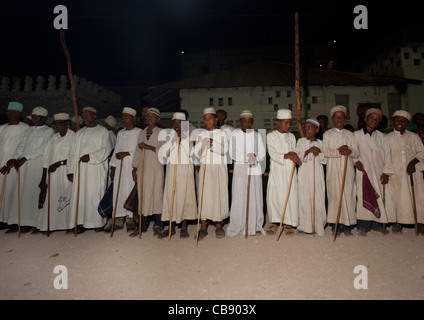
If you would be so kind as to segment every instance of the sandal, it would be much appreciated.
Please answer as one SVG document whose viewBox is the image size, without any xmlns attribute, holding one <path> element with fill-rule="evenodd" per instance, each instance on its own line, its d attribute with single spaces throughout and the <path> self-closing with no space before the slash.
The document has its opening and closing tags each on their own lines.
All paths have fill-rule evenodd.
<svg viewBox="0 0 424 320">
<path fill-rule="evenodd" d="M 166 230 L 164 231 L 160 234 L 158 236 L 159 239 L 168 238 L 169 236 L 169 230 Z M 173 228 L 171 232 L 171 236 L 172 238 L 172 234 L 173 236 L 176 232 Z"/>
<path fill-rule="evenodd" d="M 154 225 L 153 230 L 155 236 L 160 236 L 164 230 L 163 229 L 163 228 L 159 226 L 155 226 Z"/>
<path fill-rule="evenodd" d="M 270 224 L 266 232 L 267 235 L 275 235 L 277 229 L 277 225 L 275 224 Z"/>
<path fill-rule="evenodd" d="M 205 230 L 199 230 L 198 235 L 198 239 L 199 241 L 205 238 L 208 234 L 209 233 Z M 195 238 L 196 240 L 196 237 Z"/>
<path fill-rule="evenodd" d="M 285 225 L 284 228 L 286 235 L 290 236 L 294 235 L 294 231 L 292 227 L 288 225 Z"/>
<path fill-rule="evenodd" d="M 180 237 L 181 239 L 186 238 L 190 237 L 189 236 L 189 234 L 187 230 L 188 229 L 181 229 L 180 232 Z"/>
<path fill-rule="evenodd" d="M 224 238 L 225 236 L 225 232 L 223 228 L 222 227 L 218 227 L 217 229 L 216 227 L 216 238 L 219 239 Z"/>
</svg>

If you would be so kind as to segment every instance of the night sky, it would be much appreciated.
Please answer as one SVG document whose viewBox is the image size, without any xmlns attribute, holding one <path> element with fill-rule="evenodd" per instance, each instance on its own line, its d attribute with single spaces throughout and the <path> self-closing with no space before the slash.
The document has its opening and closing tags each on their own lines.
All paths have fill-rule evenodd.
<svg viewBox="0 0 424 320">
<path fill-rule="evenodd" d="M 106 0 L 38 1 L 2 0 L 0 6 L 0 39 L 1 43 L 0 76 L 55 75 L 67 74 L 66 60 L 59 40 L 59 31 L 53 27 L 54 14 L 53 10 L 56 5 L 66 5 L 69 16 L 69 29 L 65 31 L 65 38 L 71 54 L 73 73 L 103 85 L 128 84 L 145 84 L 177 80 L 180 76 L 180 57 L 182 49 L 187 52 L 226 48 L 287 44 L 294 44 L 294 12 L 298 10 L 300 17 L 300 45 L 315 43 L 332 44 L 336 39 L 339 53 L 339 67 L 348 66 L 351 60 L 367 50 L 380 39 L 410 24 L 424 24 L 424 12 L 418 2 L 404 1 L 399 2 L 367 1 L 358 2 L 340 1 L 295 1 L 241 0 L 166 0 L 110 1 Z M 368 8 L 368 30 L 356 30 L 353 26 L 354 15 L 353 10 L 360 3 Z"/>
</svg>

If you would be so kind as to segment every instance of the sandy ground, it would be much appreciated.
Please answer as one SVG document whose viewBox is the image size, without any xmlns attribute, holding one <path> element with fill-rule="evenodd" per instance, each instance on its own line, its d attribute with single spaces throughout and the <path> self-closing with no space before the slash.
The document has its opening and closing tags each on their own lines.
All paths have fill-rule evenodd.
<svg viewBox="0 0 424 320">
<path fill-rule="evenodd" d="M 189 225 L 190 239 L 179 239 L 179 232 L 169 240 L 155 237 L 150 227 L 147 233 L 143 233 L 142 239 L 130 238 L 125 230 L 116 231 L 112 239 L 107 233 L 95 233 L 92 229 L 75 237 L 64 232 L 54 232 L 50 236 L 26 234 L 5 234 L 5 230 L 0 231 L 0 299 L 60 299 L 137 299 L 170 300 L 229 299 L 233 300 L 322 299 L 424 299 L 424 236 L 415 236 L 413 229 L 404 229 L 403 235 L 390 234 L 386 236 L 371 231 L 367 237 L 359 237 L 354 229 L 354 235 L 349 237 L 342 235 L 334 242 L 330 230 L 322 237 L 308 235 L 282 236 L 278 242 L 274 236 L 260 235 L 245 238 L 241 236 L 215 239 L 215 226 L 209 226 L 209 235 L 196 246 L 194 239 L 196 224 Z M 65 273 L 54 273 L 54 268 L 59 265 L 65 266 L 68 273 L 68 289 L 55 289 L 54 280 Z M 356 265 L 366 266 L 368 289 L 354 289 L 354 277 L 365 276 L 364 272 L 353 273 Z"/>
</svg>

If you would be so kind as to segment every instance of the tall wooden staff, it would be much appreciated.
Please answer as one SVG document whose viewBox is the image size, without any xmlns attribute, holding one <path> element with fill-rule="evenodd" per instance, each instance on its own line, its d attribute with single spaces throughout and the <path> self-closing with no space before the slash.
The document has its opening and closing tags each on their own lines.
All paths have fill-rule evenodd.
<svg viewBox="0 0 424 320">
<path fill-rule="evenodd" d="M 295 88 L 296 92 L 297 110 L 297 120 L 300 136 L 300 137 L 304 138 L 304 134 L 302 126 L 301 115 L 300 89 L 300 79 L 299 46 L 299 23 L 298 12 L 296 12 L 295 15 Z"/>
<path fill-rule="evenodd" d="M 68 69 L 68 76 L 70 80 L 71 92 L 75 117 L 76 130 L 77 132 L 80 128 L 78 112 L 75 90 L 74 82 L 72 73 L 71 62 L 70 54 L 65 41 L 65 38 L 63 29 L 61 30 L 60 31 L 60 41 L 64 51 L 66 57 Z"/>
<path fill-rule="evenodd" d="M 313 176 L 314 174 L 313 183 L 314 183 L 313 186 L 313 223 L 312 228 L 313 232 L 313 236 L 315 236 L 315 207 L 316 189 L 315 174 L 316 170 L 315 169 L 315 161 L 316 157 L 317 156 L 313 155 Z"/>
<path fill-rule="evenodd" d="M 197 228 L 196 239 L 196 248 L 198 244 L 199 231 L 199 227 L 201 212 L 202 208 L 203 192 L 205 175 L 206 167 L 206 160 L 203 167 L 202 181 L 200 193 L 199 197 L 198 212 Z"/>
<path fill-rule="evenodd" d="M 115 205 L 113 213 L 112 221 L 111 232 L 110 237 L 112 238 L 113 237 L 114 227 L 115 222 L 116 212 L 118 201 L 119 192 L 120 188 L 121 176 L 122 173 L 123 159 L 121 159 L 119 175 L 118 186 L 116 195 L 115 200 Z"/>
<path fill-rule="evenodd" d="M 340 217 L 342 202 L 343 194 L 345 182 L 346 172 L 348 159 L 348 155 L 345 155 L 345 159 L 344 166 L 342 184 L 341 189 L 337 215 L 335 228 L 334 231 L 334 237 L 333 241 L 335 241 L 336 240 L 337 232 L 338 225 Z"/>
<path fill-rule="evenodd" d="M 18 235 L 19 239 L 21 235 L 20 222 L 21 213 L 20 202 L 20 169 L 19 167 L 17 171 L 18 175 Z"/>
<path fill-rule="evenodd" d="M 145 150 L 143 147 L 142 151 L 141 168 L 140 176 L 141 180 L 140 185 L 139 206 L 139 239 L 141 239 L 141 234 L 142 216 L 142 200 L 143 186 L 143 182 L 144 164 L 144 158 Z"/>
<path fill-rule="evenodd" d="M 176 180 L 177 172 L 177 167 L 179 150 L 180 142 L 180 137 L 178 137 L 177 144 L 177 149 L 174 167 L 173 187 L 172 192 L 171 201 L 170 214 L 170 218 L 168 232 L 168 241 L 170 240 L 171 236 L 172 223 L 173 213 L 173 207 L 175 191 Z"/>
<path fill-rule="evenodd" d="M 286 210 L 287 205 L 292 183 L 295 167 L 295 162 L 293 162 L 290 178 L 290 180 L 287 193 L 286 196 L 282 217 L 279 228 L 277 236 L 277 241 L 279 240 L 283 223 Z"/>
<path fill-rule="evenodd" d="M 251 173 L 251 169 L 252 165 L 250 162 L 249 165 L 248 177 L 247 192 L 246 209 L 246 215 L 245 232 L 245 239 L 247 239 L 248 235 L 248 227 L 249 209 L 249 205 L 250 187 Z"/>
<path fill-rule="evenodd" d="M 413 210 L 415 226 L 415 235 L 417 236 L 419 235 L 418 228 L 417 217 L 416 202 L 414 188 L 414 184 L 413 175 L 411 172 L 410 176 L 411 188 L 413 203 Z"/>
<path fill-rule="evenodd" d="M 383 198 L 382 196 L 383 203 L 384 209 L 386 205 L 385 200 L 385 184 L 383 184 Z M 386 229 L 386 225 L 387 224 L 383 223 L 383 230 L 385 233 Z"/>
<path fill-rule="evenodd" d="M 80 165 L 81 161 L 79 159 L 78 164 L 78 173 L 77 178 L 78 176 L 77 188 L 77 192 L 76 209 L 75 226 L 74 233 L 75 238 L 77 235 L 78 217 L 79 209 L 79 205 L 80 187 Z"/>
<path fill-rule="evenodd" d="M 50 233 L 50 188 L 51 190 L 50 185 L 51 182 L 50 177 L 51 173 L 49 171 L 48 173 L 48 186 L 47 184 L 48 192 L 48 213 L 47 230 L 47 237 L 49 237 Z"/>
</svg>

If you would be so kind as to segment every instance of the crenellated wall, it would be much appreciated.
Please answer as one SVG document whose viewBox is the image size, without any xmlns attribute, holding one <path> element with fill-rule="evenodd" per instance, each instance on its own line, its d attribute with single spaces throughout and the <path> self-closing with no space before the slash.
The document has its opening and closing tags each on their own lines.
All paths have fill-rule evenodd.
<svg viewBox="0 0 424 320">
<path fill-rule="evenodd" d="M 29 115 L 34 107 L 39 106 L 45 107 L 49 112 L 49 117 L 58 112 L 67 112 L 74 115 L 69 77 L 62 75 L 58 78 L 50 74 L 48 77 L 38 76 L 34 79 L 28 76 L 23 79 L 16 77 L 11 78 L 5 77 L 1 77 L 0 90 L 0 111 L 2 114 L 6 111 L 9 101 L 18 101 L 24 104 L 23 116 Z M 98 118 L 104 118 L 108 115 L 120 114 L 122 108 L 120 104 L 121 96 L 118 94 L 82 77 L 75 75 L 73 76 L 78 109 L 79 113 L 84 106 L 94 106 L 98 111 Z"/>
</svg>

